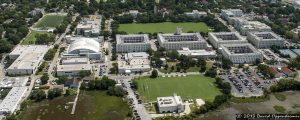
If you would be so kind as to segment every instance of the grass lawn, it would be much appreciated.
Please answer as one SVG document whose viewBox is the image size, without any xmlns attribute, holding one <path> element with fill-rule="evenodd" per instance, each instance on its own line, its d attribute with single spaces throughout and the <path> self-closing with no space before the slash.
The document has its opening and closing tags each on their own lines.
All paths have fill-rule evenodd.
<svg viewBox="0 0 300 120">
<path fill-rule="evenodd" d="M 141 95 L 143 100 L 145 100 L 145 102 L 156 101 L 156 98 L 159 97 L 167 96 L 171 96 L 175 93 L 180 96 L 184 99 L 193 99 L 200 98 L 206 100 L 213 101 L 215 96 L 221 94 L 221 93 L 214 83 L 215 79 L 203 76 L 204 75 L 189 75 L 191 76 L 181 77 L 159 77 L 155 79 L 152 79 L 148 77 L 144 77 L 135 79 L 138 83 L 138 90 Z"/>
<path fill-rule="evenodd" d="M 35 36 L 37 34 L 49 34 L 47 35 L 53 34 L 48 32 L 42 31 L 31 31 L 31 33 L 23 40 L 21 44 L 24 45 L 35 44 L 36 39 Z"/>
<path fill-rule="evenodd" d="M 161 23 L 156 23 L 138 24 L 133 23 L 129 24 L 120 24 L 118 31 L 124 31 L 128 33 L 136 33 L 140 32 L 147 33 L 160 33 L 158 32 L 167 33 L 175 33 L 176 29 L 177 26 L 182 28 L 183 32 L 193 31 L 196 32 L 209 32 L 210 30 L 210 29 L 206 24 L 201 22 L 197 23 L 190 22 L 180 23 L 165 22 Z"/>
<path fill-rule="evenodd" d="M 282 106 L 278 106 L 276 105 L 272 107 L 278 112 L 283 113 L 287 110 Z"/>
<path fill-rule="evenodd" d="M 158 70 L 161 72 L 165 73 L 170 72 L 176 72 L 177 68 L 176 66 L 176 62 L 167 62 L 168 66 L 168 69 L 166 70 L 163 68 Z M 189 67 L 191 68 L 187 69 L 187 72 L 199 72 L 200 68 L 201 67 L 195 66 L 193 67 Z M 207 61 L 206 68 L 206 70 L 209 70 L 212 66 L 214 62 L 210 61 Z M 171 71 L 171 67 L 174 66 L 174 70 L 172 71 Z M 182 69 L 181 71 L 183 71 Z"/>
<path fill-rule="evenodd" d="M 108 96 L 105 91 L 82 91 L 79 97 L 75 112 L 75 114 L 71 115 L 72 105 L 67 103 L 74 101 L 75 95 L 70 96 L 66 97 L 61 97 L 50 101 L 46 101 L 39 103 L 35 103 L 31 105 L 23 115 L 22 120 L 39 120 L 37 119 L 46 120 L 122 120 L 126 119 L 126 115 L 130 110 L 128 104 L 121 99 L 123 98 L 112 96 Z M 68 106 L 67 108 L 64 106 Z"/>
<path fill-rule="evenodd" d="M 286 98 L 285 95 L 277 93 L 272 94 L 274 95 L 277 100 L 281 101 L 285 101 Z"/>
<path fill-rule="evenodd" d="M 42 18 L 40 18 L 42 19 L 38 21 L 38 23 L 33 27 L 36 28 L 41 28 L 48 27 L 53 28 L 59 25 L 63 22 L 63 19 L 67 16 L 61 15 L 46 15 Z"/>
</svg>

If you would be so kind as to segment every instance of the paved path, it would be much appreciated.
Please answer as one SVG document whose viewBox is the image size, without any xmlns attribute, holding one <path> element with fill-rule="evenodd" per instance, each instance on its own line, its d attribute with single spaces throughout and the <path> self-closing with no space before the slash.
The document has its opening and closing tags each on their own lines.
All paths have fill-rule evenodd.
<svg viewBox="0 0 300 120">
<path fill-rule="evenodd" d="M 80 81 L 77 89 L 77 94 L 75 99 L 73 105 L 72 109 L 71 114 L 75 114 L 75 111 L 78 99 L 80 91 L 80 88 L 82 81 Z"/>
</svg>

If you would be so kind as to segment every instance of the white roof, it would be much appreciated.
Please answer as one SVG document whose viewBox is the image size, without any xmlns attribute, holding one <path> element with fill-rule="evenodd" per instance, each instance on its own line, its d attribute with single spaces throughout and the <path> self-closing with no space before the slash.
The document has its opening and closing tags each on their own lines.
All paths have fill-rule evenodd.
<svg viewBox="0 0 300 120">
<path fill-rule="evenodd" d="M 91 70 L 91 65 L 89 64 L 71 64 L 69 65 L 58 65 L 57 67 L 57 71 L 74 71 L 87 70 Z"/>
<path fill-rule="evenodd" d="M 27 87 L 13 87 L 1 103 L 0 106 L 0 112 L 4 112 L 11 113 L 15 111 L 17 107 L 18 103 L 19 104 L 27 89 Z"/>
<path fill-rule="evenodd" d="M 89 38 L 85 38 L 84 37 L 80 38 L 71 43 L 70 47 L 68 52 L 71 53 L 72 51 L 79 50 L 88 50 L 92 51 L 96 53 L 99 52 L 100 48 L 100 46 L 98 42 L 93 39 Z"/>
<path fill-rule="evenodd" d="M 175 96 L 161 97 L 157 97 L 157 103 L 159 107 L 166 107 L 173 106 L 182 105 L 183 103 L 181 97 L 179 96 L 173 95 Z"/>
</svg>

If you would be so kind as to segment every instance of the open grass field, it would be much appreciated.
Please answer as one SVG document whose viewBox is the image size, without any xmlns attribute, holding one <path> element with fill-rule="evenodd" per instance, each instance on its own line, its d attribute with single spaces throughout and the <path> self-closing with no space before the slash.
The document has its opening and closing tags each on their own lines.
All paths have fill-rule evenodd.
<svg viewBox="0 0 300 120">
<path fill-rule="evenodd" d="M 275 106 L 272 107 L 278 112 L 283 113 L 287 110 L 282 106 L 275 105 Z"/>
<path fill-rule="evenodd" d="M 82 91 L 79 97 L 78 102 L 76 107 L 75 114 L 71 115 L 72 104 L 66 104 L 74 100 L 75 96 L 62 97 L 49 101 L 45 101 L 41 103 L 35 103 L 30 106 L 27 110 L 22 117 L 22 120 L 124 120 L 129 110 L 128 104 L 121 99 L 123 98 L 111 96 L 106 95 L 106 92 L 102 91 Z"/>
<path fill-rule="evenodd" d="M 118 31 L 124 31 L 128 33 L 136 33 L 140 32 L 147 33 L 160 33 L 158 32 L 167 33 L 175 33 L 176 29 L 176 27 L 181 27 L 184 33 L 185 32 L 193 31 L 196 32 L 209 32 L 210 30 L 210 29 L 206 24 L 201 22 L 197 23 L 190 22 L 180 23 L 165 22 L 161 23 L 156 23 L 138 24 L 133 23 L 131 24 L 120 24 Z"/>
<path fill-rule="evenodd" d="M 167 62 L 168 66 L 168 69 L 167 70 L 163 68 L 161 69 L 159 69 L 159 71 L 165 73 L 176 72 L 177 68 L 176 66 L 176 62 Z M 201 67 L 195 66 L 193 67 L 191 67 L 185 71 L 189 72 L 199 72 L 200 68 Z M 212 68 L 214 62 L 210 61 L 207 61 L 206 68 L 206 70 L 210 70 L 208 69 Z M 174 66 L 174 70 L 172 71 L 171 67 Z M 183 71 L 182 69 L 181 71 Z"/>
<path fill-rule="evenodd" d="M 144 77 L 136 79 L 135 79 L 138 83 L 138 90 L 141 95 L 142 98 L 145 102 L 156 101 L 156 97 L 171 96 L 175 93 L 180 96 L 184 99 L 193 99 L 200 98 L 206 100 L 213 101 L 215 96 L 221 94 L 221 93 L 214 83 L 215 79 L 203 76 L 204 75 L 189 75 L 191 76 L 181 77 L 159 77 L 155 79 L 152 79 L 148 77 Z"/>
<path fill-rule="evenodd" d="M 52 33 L 41 31 L 31 31 L 31 33 L 23 40 L 21 44 L 24 45 L 35 44 L 36 38 L 35 39 L 36 34 L 48 34 L 48 35 L 52 34 Z"/>
<path fill-rule="evenodd" d="M 42 18 L 38 22 L 34 27 L 35 28 L 46 28 L 48 27 L 53 28 L 59 25 L 63 22 L 63 19 L 67 16 L 61 15 L 54 15 L 50 14 L 52 15 L 46 15 Z"/>
</svg>

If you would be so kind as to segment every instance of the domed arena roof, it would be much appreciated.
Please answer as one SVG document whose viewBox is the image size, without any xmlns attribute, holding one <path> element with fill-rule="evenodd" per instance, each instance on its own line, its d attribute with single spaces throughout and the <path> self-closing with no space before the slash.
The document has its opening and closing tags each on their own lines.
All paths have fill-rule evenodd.
<svg viewBox="0 0 300 120">
<path fill-rule="evenodd" d="M 75 40 L 75 41 L 71 43 L 69 50 L 69 53 L 74 53 L 75 51 L 82 50 L 88 50 L 93 53 L 95 53 L 99 52 L 100 48 L 99 42 L 96 41 L 96 40 L 89 38 L 81 38 L 77 40 Z"/>
</svg>

